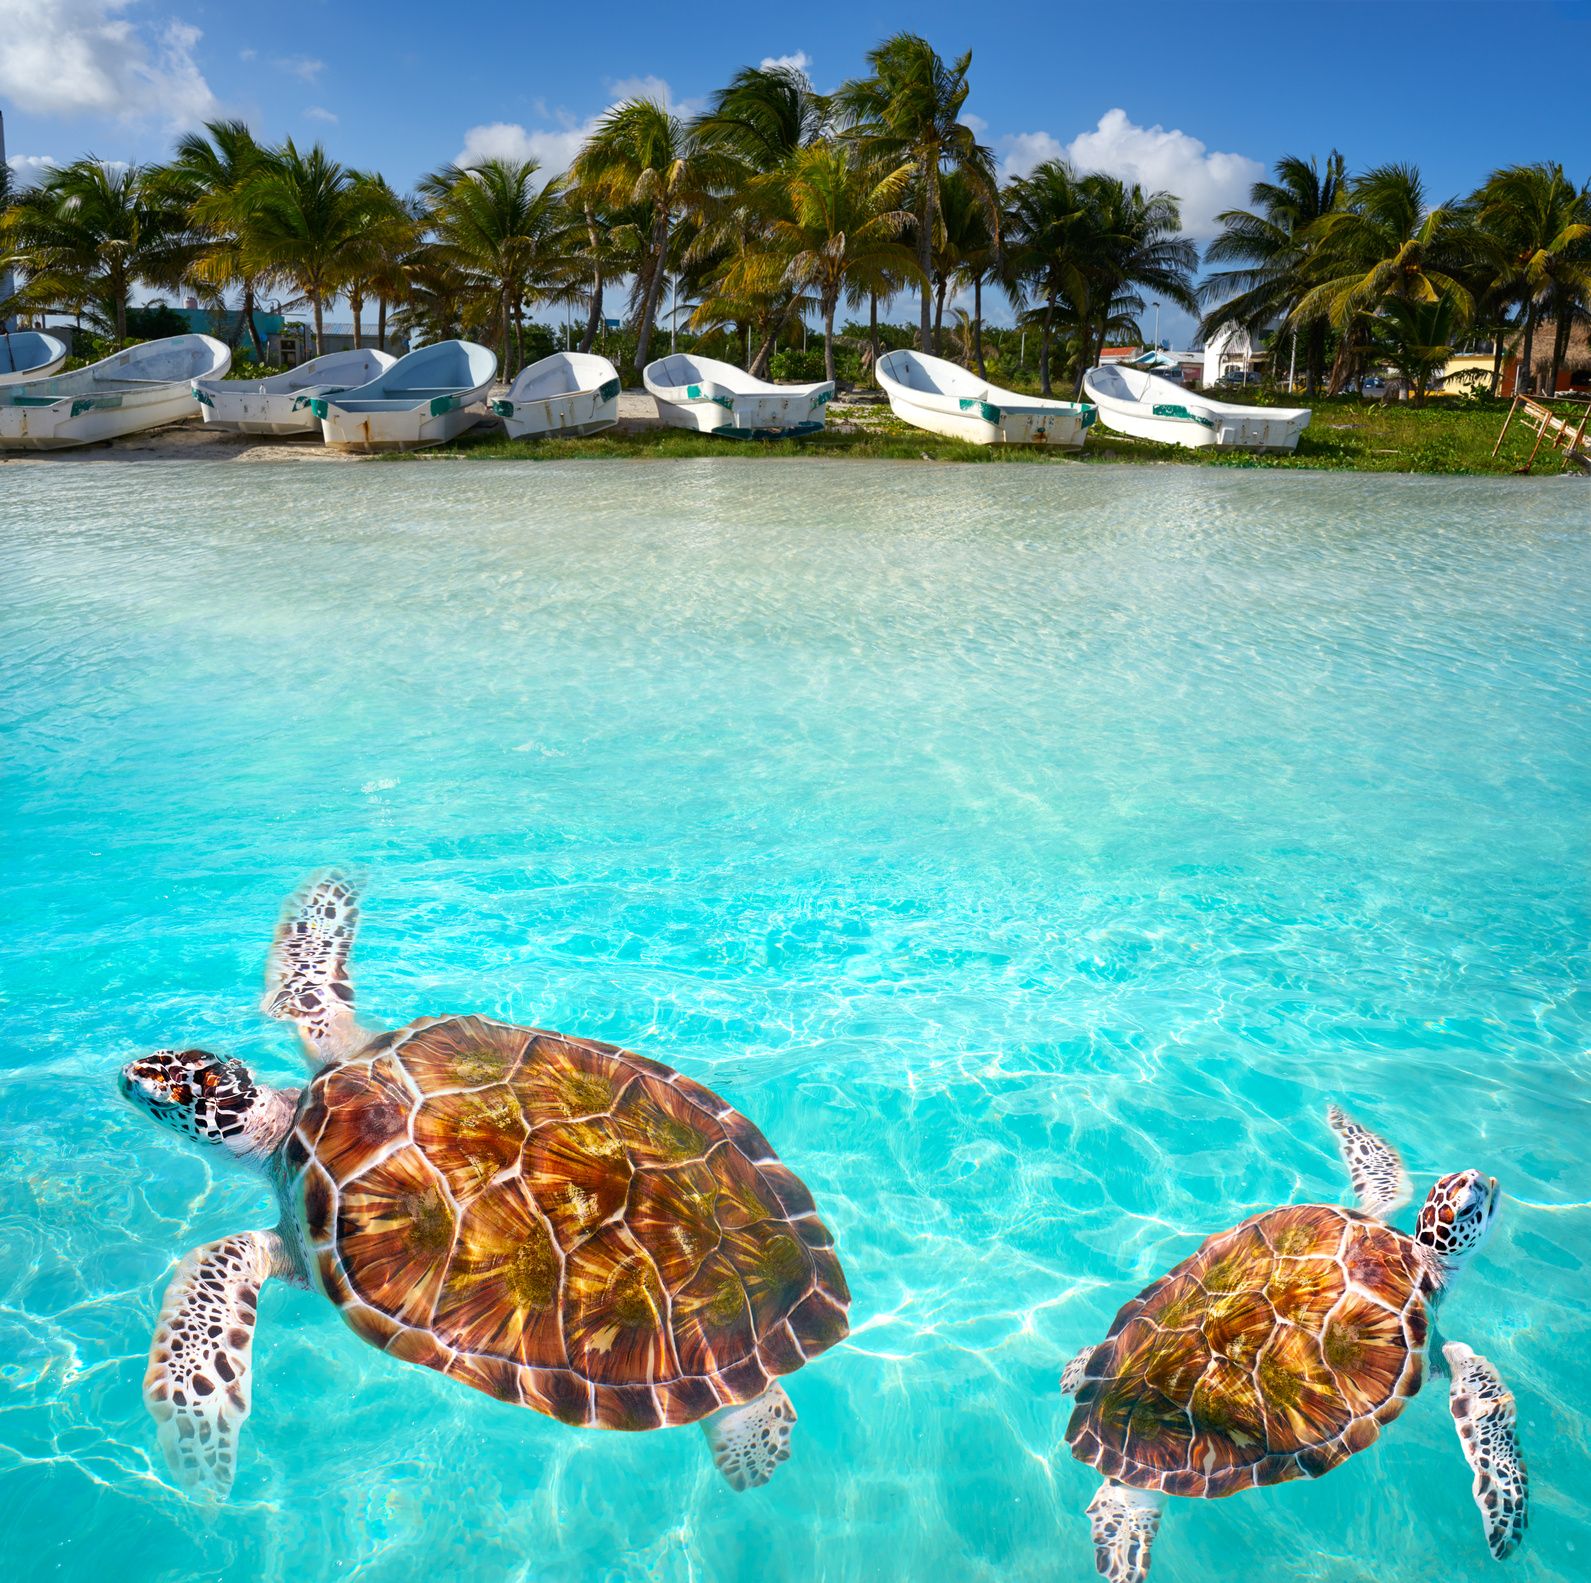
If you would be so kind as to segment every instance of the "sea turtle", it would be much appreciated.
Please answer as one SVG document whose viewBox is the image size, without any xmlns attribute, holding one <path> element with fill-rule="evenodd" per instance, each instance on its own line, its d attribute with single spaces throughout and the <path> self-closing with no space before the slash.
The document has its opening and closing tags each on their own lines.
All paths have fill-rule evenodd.
<svg viewBox="0 0 1591 1583">
<path fill-rule="evenodd" d="M 1488 1236 L 1499 1210 L 1498 1183 L 1474 1170 L 1444 1176 L 1430 1189 L 1412 1237 L 1385 1223 L 1412 1196 L 1409 1180 L 1391 1146 L 1332 1106 L 1328 1112 L 1360 1208 L 1313 1204 L 1273 1209 L 1215 1236 L 1122 1308 L 1104 1342 L 1082 1349 L 1065 1370 L 1060 1387 L 1077 1401 L 1065 1436 L 1075 1457 L 1099 1470 L 1105 1480 L 1089 1507 L 1098 1572 L 1114 1583 L 1142 1583 L 1149 1571 L 1151 1548 L 1169 1495 L 1221 1498 L 1251 1488 L 1325 1473 L 1372 1443 L 1421 1387 L 1437 1305 Z M 1449 1400 L 1493 1556 L 1502 1560 L 1519 1545 L 1528 1517 L 1528 1479 L 1515 1435 L 1515 1402 L 1490 1363 L 1460 1343 L 1448 1343 L 1435 1366 L 1452 1377 Z"/>
<path fill-rule="evenodd" d="M 795 1412 L 779 1379 L 847 1336 L 849 1293 L 831 1238 L 808 1192 L 752 1123 L 703 1086 L 657 1062 L 613 1046 L 477 1016 L 428 1017 L 376 1036 L 356 1026 L 346 964 L 358 917 L 354 886 L 336 873 L 311 882 L 288 907 L 271 953 L 264 1012 L 297 1023 L 313 1075 L 302 1091 L 260 1085 L 244 1064 L 197 1050 L 161 1050 L 128 1063 L 119 1077 L 122 1094 L 160 1122 L 263 1173 L 277 1191 L 282 1217 L 275 1230 L 238 1233 L 188 1253 L 166 1291 L 143 1388 L 169 1467 L 190 1495 L 225 1500 L 235 1475 L 238 1433 L 250 1409 L 250 1361 L 259 1285 L 270 1276 L 324 1292 L 359 1337 L 390 1354 L 579 1427 L 639 1430 L 701 1422 L 718 1469 L 737 1491 L 764 1483 L 787 1454 Z"/>
</svg>

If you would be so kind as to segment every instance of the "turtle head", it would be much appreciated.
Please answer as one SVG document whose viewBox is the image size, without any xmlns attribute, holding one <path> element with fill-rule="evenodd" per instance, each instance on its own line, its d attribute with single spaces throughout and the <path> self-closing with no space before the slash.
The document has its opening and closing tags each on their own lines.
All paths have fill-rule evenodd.
<svg viewBox="0 0 1591 1583">
<path fill-rule="evenodd" d="M 257 1155 L 273 1148 L 280 1132 L 275 1126 L 280 1098 L 276 1091 L 255 1084 L 250 1068 L 239 1060 L 224 1060 L 202 1050 L 162 1049 L 128 1063 L 120 1072 L 119 1087 L 124 1097 L 167 1128 L 203 1143 L 220 1146 L 237 1156 Z"/>
<path fill-rule="evenodd" d="M 1432 1188 L 1418 1216 L 1415 1241 L 1427 1249 L 1445 1285 L 1451 1285 L 1470 1260 L 1480 1250 L 1494 1226 L 1500 1207 L 1500 1191 L 1496 1180 L 1473 1169 L 1441 1177 Z"/>
</svg>

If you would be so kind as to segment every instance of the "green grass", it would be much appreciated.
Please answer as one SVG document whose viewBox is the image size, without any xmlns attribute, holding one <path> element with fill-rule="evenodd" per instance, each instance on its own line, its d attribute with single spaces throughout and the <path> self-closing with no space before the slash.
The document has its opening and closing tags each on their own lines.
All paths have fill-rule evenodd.
<svg viewBox="0 0 1591 1583">
<path fill-rule="evenodd" d="M 1041 447 L 983 447 L 936 437 L 897 421 L 886 410 L 869 415 L 870 430 L 849 434 L 830 431 L 801 440 L 735 441 L 674 429 L 652 429 L 580 439 L 510 440 L 497 430 L 473 430 L 446 446 L 388 457 L 394 461 L 444 458 L 555 461 L 578 459 L 647 460 L 737 456 L 748 459 L 805 456 L 979 464 L 1104 465 L 1163 463 L 1222 467 L 1509 476 L 1522 467 L 1536 436 L 1516 419 L 1496 459 L 1491 454 L 1508 411 L 1508 402 L 1438 401 L 1422 409 L 1339 396 L 1312 402 L 1313 419 L 1294 453 L 1265 455 L 1209 449 L 1195 451 L 1121 436 L 1095 425 L 1083 452 L 1047 452 Z M 1551 453 L 1544 441 L 1535 464 L 1537 477 L 1562 471 L 1562 453 Z M 1584 403 L 1557 403 L 1558 415 L 1578 424 L 1586 409 Z M 1240 392 L 1230 400 L 1272 407 L 1285 402 Z M 1591 449 L 1590 422 L 1585 445 Z"/>
</svg>

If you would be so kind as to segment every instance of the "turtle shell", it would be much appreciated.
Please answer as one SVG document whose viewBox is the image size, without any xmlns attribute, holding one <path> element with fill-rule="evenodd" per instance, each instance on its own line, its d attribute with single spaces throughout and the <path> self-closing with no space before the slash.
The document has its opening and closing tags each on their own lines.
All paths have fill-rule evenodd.
<svg viewBox="0 0 1591 1583">
<path fill-rule="evenodd" d="M 1205 1241 L 1198 1251 L 1125 1305 L 1086 1363 L 1066 1437 L 1075 1457 L 1129 1486 L 1184 1496 L 1223 1497 L 1251 1487 L 1321 1475 L 1372 1443 L 1422 1385 L 1428 1326 L 1426 1300 L 1432 1288 L 1411 1238 L 1367 1216 L 1334 1206 L 1308 1205 L 1272 1210 Z"/>
<path fill-rule="evenodd" d="M 299 1208 L 304 1245 L 322 1287 L 357 1334 L 390 1353 L 575 1425 L 637 1430 L 694 1422 L 723 1405 L 744 1403 L 846 1336 L 849 1295 L 841 1267 L 809 1191 L 778 1159 L 758 1129 L 709 1090 L 656 1062 L 611 1046 L 472 1016 L 419 1021 L 318 1074 L 304 1091 L 284 1155 Z"/>
</svg>

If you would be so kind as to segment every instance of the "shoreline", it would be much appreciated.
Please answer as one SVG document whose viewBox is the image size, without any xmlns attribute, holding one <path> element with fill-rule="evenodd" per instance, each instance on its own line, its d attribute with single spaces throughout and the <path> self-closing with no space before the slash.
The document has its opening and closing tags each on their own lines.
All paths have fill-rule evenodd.
<svg viewBox="0 0 1591 1583">
<path fill-rule="evenodd" d="M 956 463 L 971 465 L 1142 465 L 1492 477 L 1517 477 L 1534 441 L 1533 432 L 1515 423 L 1496 459 L 1490 455 L 1509 409 L 1506 401 L 1413 409 L 1345 397 L 1317 399 L 1296 452 L 1197 451 L 1121 435 L 1095 424 L 1082 451 L 1049 451 L 1037 446 L 986 447 L 950 440 L 908 426 L 879 401 L 834 402 L 823 434 L 781 441 L 731 440 L 662 425 L 649 395 L 622 391 L 616 428 L 586 439 L 510 440 L 498 418 L 484 413 L 481 423 L 452 442 L 415 451 L 365 454 L 329 450 L 317 434 L 277 437 L 239 434 L 206 426 L 198 416 L 107 442 L 55 451 L 0 452 L 0 466 L 173 461 L 332 465 L 435 461 L 691 460 L 732 457 L 749 460 L 813 457 L 840 460 Z M 1543 444 L 1530 477 L 1588 476 Z"/>
</svg>

